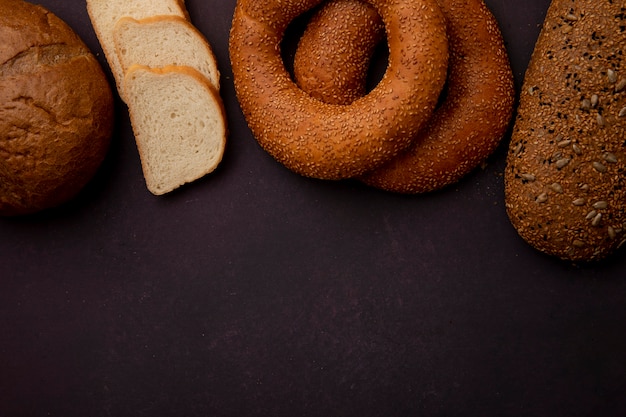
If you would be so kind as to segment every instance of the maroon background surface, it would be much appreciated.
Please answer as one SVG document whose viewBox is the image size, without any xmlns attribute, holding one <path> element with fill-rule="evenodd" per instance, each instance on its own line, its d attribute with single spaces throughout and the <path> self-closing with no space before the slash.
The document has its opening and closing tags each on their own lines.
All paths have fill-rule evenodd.
<svg viewBox="0 0 626 417">
<path fill-rule="evenodd" d="M 286 170 L 259 148 L 243 120 L 233 89 L 227 42 L 235 0 L 186 0 L 192 20 L 211 42 L 220 64 L 222 87 L 231 132 L 225 159 L 216 173 L 165 197 L 154 197 L 146 190 L 125 106 L 117 100 L 117 123 L 112 147 L 103 168 L 79 197 L 63 207 L 26 218 L 0 220 L 0 416 L 116 416 L 535 416 L 625 416 L 626 410 L 626 263 L 623 251 L 601 265 L 574 265 L 544 256 L 525 244 L 511 227 L 504 211 L 502 175 L 508 136 L 486 165 L 453 187 L 425 196 L 400 196 L 373 190 L 353 181 L 327 182 L 302 178 Z M 549 0 L 486 0 L 501 25 L 519 88 Z M 106 64 L 81 0 L 40 1 L 69 23 Z"/>
</svg>

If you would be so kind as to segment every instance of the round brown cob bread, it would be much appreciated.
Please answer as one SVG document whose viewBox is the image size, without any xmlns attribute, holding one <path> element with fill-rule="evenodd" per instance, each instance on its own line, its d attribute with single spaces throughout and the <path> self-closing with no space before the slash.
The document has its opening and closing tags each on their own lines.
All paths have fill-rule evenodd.
<svg viewBox="0 0 626 417">
<path fill-rule="evenodd" d="M 0 0 L 0 215 L 15 215 L 31 213 L 58 205 L 70 199 L 90 180 L 103 160 L 108 148 L 113 126 L 113 96 L 105 75 L 96 59 L 70 27 L 46 9 L 20 0 Z"/>
</svg>

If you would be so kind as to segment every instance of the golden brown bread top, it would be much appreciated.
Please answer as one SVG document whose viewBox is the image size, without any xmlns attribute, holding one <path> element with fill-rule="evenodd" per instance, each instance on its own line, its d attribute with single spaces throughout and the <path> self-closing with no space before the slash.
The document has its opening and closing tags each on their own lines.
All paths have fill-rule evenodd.
<svg viewBox="0 0 626 417">
<path fill-rule="evenodd" d="M 622 52 L 626 43 L 626 8 L 623 2 L 607 0 L 554 0 L 549 9 L 526 74 L 508 156 L 505 177 L 506 207 L 513 225 L 524 239 L 541 251 L 567 260 L 584 261 L 604 258 L 626 240 L 626 84 L 626 64 Z"/>
<path fill-rule="evenodd" d="M 62 21 L 44 8 L 18 0 L 0 0 L 0 64 L 0 214 L 8 215 L 29 213 L 60 204 L 75 195 L 93 175 L 104 158 L 111 135 L 113 120 L 113 97 L 107 80 L 99 64 L 78 36 Z"/>
<path fill-rule="evenodd" d="M 2 39 L 2 48 L 0 48 L 0 64 L 5 65 L 18 56 L 33 47 L 41 47 L 67 44 L 82 50 L 87 49 L 75 33 L 62 21 L 42 7 L 33 5 L 20 0 L 0 0 L 0 39 Z"/>
</svg>

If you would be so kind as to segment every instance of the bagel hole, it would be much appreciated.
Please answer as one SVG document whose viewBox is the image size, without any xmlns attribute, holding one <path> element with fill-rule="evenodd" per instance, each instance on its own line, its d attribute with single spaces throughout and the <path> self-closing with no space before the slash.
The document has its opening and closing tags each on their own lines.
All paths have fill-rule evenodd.
<svg viewBox="0 0 626 417">
<path fill-rule="evenodd" d="M 447 99 L 448 94 L 449 90 L 449 81 L 448 83 L 449 78 L 450 77 L 446 76 L 446 79 L 441 91 L 440 91 L 435 109 L 436 110 L 440 108 L 445 102 Z M 449 73 L 449 68 L 448 71 Z"/>
<path fill-rule="evenodd" d="M 386 33 L 383 38 L 376 46 L 372 55 L 368 71 L 366 82 L 366 89 L 367 93 L 374 89 L 381 81 L 387 69 L 389 61 L 389 52 Z"/>
<path fill-rule="evenodd" d="M 300 40 L 310 19 L 318 10 L 322 6 L 320 5 L 300 15 L 291 22 L 286 29 L 281 44 L 281 56 L 286 69 L 292 79 L 295 83 L 294 64 L 295 54 Z"/>
</svg>

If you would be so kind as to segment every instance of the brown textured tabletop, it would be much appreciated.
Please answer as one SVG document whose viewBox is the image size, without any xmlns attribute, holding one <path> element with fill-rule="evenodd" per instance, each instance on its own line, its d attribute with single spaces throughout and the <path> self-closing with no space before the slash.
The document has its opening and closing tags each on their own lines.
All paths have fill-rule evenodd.
<svg viewBox="0 0 626 417">
<path fill-rule="evenodd" d="M 575 265 L 544 256 L 525 244 L 512 229 L 504 210 L 502 175 L 509 135 L 485 166 L 454 186 L 425 196 L 402 196 L 377 191 L 354 181 L 326 182 L 299 177 L 278 164 L 257 145 L 245 123 L 234 94 L 227 41 L 235 0 L 186 0 L 191 19 L 210 41 L 218 58 L 230 132 L 225 158 L 217 172 L 168 196 L 154 197 L 145 187 L 126 109 L 118 99 L 114 143 L 98 175 L 73 202 L 30 218 L 0 219 L 0 416 L 122 417 L 127 416 L 386 416 L 626 416 L 626 263 L 623 250 L 602 264 Z M 486 0 L 501 26 L 519 88 L 549 0 Z M 106 65 L 82 0 L 41 0 L 43 4 L 71 25 Z"/>
</svg>

